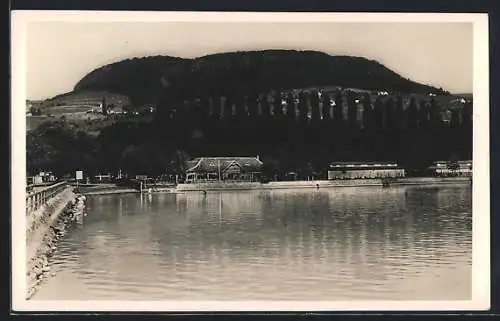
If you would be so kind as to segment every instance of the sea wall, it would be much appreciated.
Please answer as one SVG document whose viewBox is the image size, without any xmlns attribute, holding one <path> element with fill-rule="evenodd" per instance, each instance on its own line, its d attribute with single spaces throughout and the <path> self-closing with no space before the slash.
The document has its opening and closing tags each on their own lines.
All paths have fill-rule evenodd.
<svg viewBox="0 0 500 321">
<path fill-rule="evenodd" d="M 262 189 L 282 189 L 305 188 L 326 188 L 344 186 L 382 186 L 382 181 L 379 179 L 361 179 L 357 180 L 330 180 L 294 181 L 281 181 L 264 183 L 256 182 L 224 182 L 202 183 L 181 184 L 177 185 L 177 192 L 191 191 L 237 190 Z"/>
<path fill-rule="evenodd" d="M 34 218 L 27 222 L 27 251 L 26 255 L 27 263 L 26 277 L 27 291 L 27 299 L 31 298 L 36 292 L 45 279 L 51 274 L 51 269 L 49 265 L 49 258 L 56 249 L 56 244 L 59 239 L 65 235 L 68 227 L 75 222 L 81 221 L 84 214 L 85 204 L 85 196 L 74 194 L 72 189 L 68 188 L 49 201 L 47 205 L 38 213 L 32 213 L 30 216 Z"/>
<path fill-rule="evenodd" d="M 177 184 L 176 192 L 199 191 L 234 190 L 269 189 L 283 189 L 306 188 L 331 188 L 336 187 L 375 186 L 384 187 L 384 179 L 347 179 L 345 180 L 323 180 L 301 181 L 286 181 L 262 183 L 256 182 L 221 182 L 203 183 Z M 420 185 L 451 184 L 462 184 L 471 182 L 469 177 L 449 177 L 443 178 L 439 177 L 424 177 L 420 178 L 398 178 L 388 180 L 389 186 Z"/>
<path fill-rule="evenodd" d="M 43 233 L 43 230 L 47 228 L 68 205 L 71 200 L 76 198 L 72 187 L 68 186 L 55 196 L 49 199 L 44 205 L 33 211 L 27 211 L 26 216 L 26 240 L 28 245 L 35 246 L 37 242 L 32 242 L 39 234 Z"/>
<path fill-rule="evenodd" d="M 424 185 L 447 184 L 469 184 L 472 178 L 465 176 L 459 176 L 457 177 L 414 177 L 400 178 L 390 181 L 390 186 L 405 185 Z"/>
<path fill-rule="evenodd" d="M 179 184 L 175 187 L 177 192 L 190 191 L 219 190 L 239 190 L 258 189 L 262 188 L 263 184 L 256 182 L 212 182 L 208 183 L 199 183 Z"/>
</svg>

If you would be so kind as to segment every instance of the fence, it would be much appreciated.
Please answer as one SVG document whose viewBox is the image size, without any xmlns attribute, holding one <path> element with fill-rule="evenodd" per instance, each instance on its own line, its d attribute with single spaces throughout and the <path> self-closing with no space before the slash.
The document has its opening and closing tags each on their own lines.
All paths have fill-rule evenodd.
<svg viewBox="0 0 500 321">
<path fill-rule="evenodd" d="M 33 189 L 27 193 L 26 198 L 26 214 L 28 215 L 29 213 L 38 209 L 45 204 L 50 199 L 54 197 L 68 186 L 67 182 L 63 181 L 49 186 L 40 187 Z"/>
</svg>

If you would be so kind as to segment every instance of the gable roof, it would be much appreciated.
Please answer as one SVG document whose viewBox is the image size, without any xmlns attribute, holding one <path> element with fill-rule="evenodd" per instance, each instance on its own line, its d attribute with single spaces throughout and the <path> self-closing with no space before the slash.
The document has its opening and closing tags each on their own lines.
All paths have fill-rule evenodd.
<svg viewBox="0 0 500 321">
<path fill-rule="evenodd" d="M 188 161 L 186 164 L 187 169 L 186 172 L 218 172 L 218 166 L 220 166 L 221 173 L 228 169 L 233 165 L 239 166 L 243 171 L 250 172 L 255 172 L 260 171 L 260 169 L 263 164 L 258 158 L 254 157 L 201 157 Z"/>
</svg>

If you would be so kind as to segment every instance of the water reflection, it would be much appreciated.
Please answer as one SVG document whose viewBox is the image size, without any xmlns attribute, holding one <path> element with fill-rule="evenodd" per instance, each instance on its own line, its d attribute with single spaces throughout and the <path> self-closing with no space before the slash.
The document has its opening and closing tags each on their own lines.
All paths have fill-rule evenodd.
<svg viewBox="0 0 500 321">
<path fill-rule="evenodd" d="M 59 272 L 35 298 L 58 298 L 56 289 L 63 286 L 65 280 L 77 277 L 80 286 L 66 296 L 87 295 L 90 299 L 95 297 L 158 299 L 303 299 L 319 300 L 355 298 L 425 299 L 434 297 L 444 299 L 467 299 L 470 295 L 471 223 L 471 187 L 430 188 L 398 187 L 388 188 L 355 188 L 192 193 L 178 194 L 109 195 L 88 197 L 88 214 L 82 228 L 69 234 L 54 257 Z M 431 292 L 438 285 L 441 291 Z"/>
</svg>

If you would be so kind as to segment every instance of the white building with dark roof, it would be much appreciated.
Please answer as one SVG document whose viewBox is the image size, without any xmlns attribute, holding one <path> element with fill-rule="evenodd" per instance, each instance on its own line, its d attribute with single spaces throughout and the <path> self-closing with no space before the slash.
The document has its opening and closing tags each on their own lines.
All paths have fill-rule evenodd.
<svg viewBox="0 0 500 321">
<path fill-rule="evenodd" d="M 202 157 L 191 160 L 186 163 L 186 183 L 217 181 L 253 181 L 258 178 L 263 164 L 258 157 Z"/>
<path fill-rule="evenodd" d="M 384 178 L 397 178 L 405 176 L 405 170 L 395 163 L 381 162 L 338 162 L 334 163 L 331 163 L 328 169 L 328 180 L 345 179 L 361 179 Z"/>
<path fill-rule="evenodd" d="M 464 160 L 462 161 L 437 161 L 432 164 L 429 169 L 434 175 L 439 176 L 472 176 L 473 172 L 472 160 Z"/>
</svg>

